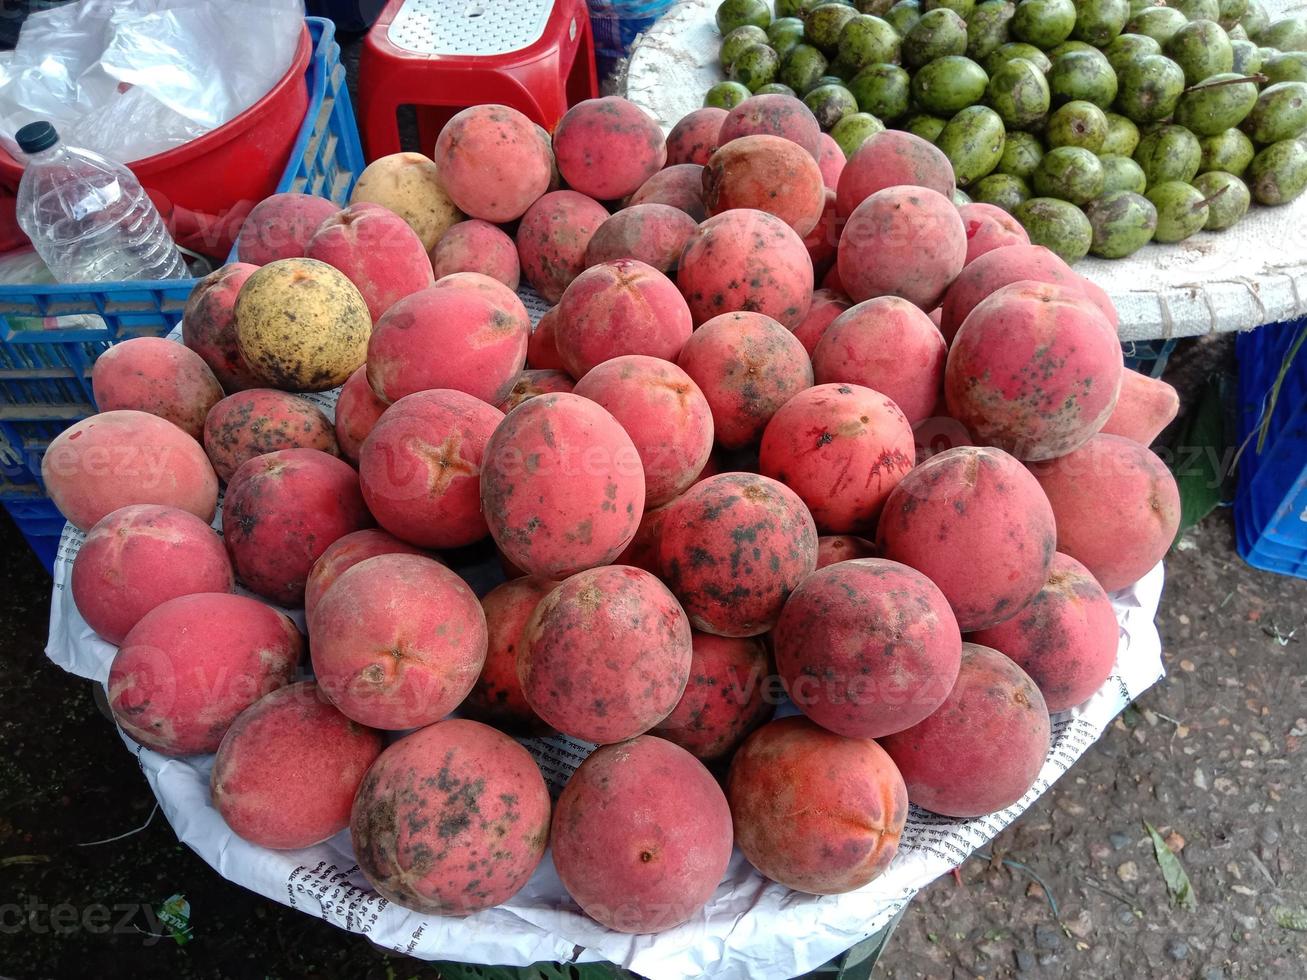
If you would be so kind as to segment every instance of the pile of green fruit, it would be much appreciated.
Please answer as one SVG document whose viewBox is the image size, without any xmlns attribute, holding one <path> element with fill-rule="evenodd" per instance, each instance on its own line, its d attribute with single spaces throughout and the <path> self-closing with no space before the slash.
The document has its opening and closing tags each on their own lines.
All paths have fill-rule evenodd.
<svg viewBox="0 0 1307 980">
<path fill-rule="evenodd" d="M 1016 215 L 1033 241 L 1074 262 L 1088 253 L 1111 259 L 1129 256 L 1149 241 L 1180 242 L 1202 229 L 1225 230 L 1243 217 L 1252 202 L 1280 206 L 1307 189 L 1307 17 L 1272 20 L 1256 0 L 1065 0 L 775 0 L 775 18 L 766 0 L 723 0 L 715 17 L 723 36 L 720 59 L 728 79 L 710 89 L 704 103 L 729 108 L 753 93 L 775 92 L 799 96 L 847 155 L 885 125 L 908 131 L 936 144 L 953 163 L 961 199 L 991 203 Z"/>
</svg>

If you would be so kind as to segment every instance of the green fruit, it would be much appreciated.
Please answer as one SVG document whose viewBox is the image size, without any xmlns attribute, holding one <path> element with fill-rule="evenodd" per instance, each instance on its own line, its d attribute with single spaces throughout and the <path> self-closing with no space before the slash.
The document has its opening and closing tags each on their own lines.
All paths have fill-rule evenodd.
<svg viewBox="0 0 1307 980">
<path fill-rule="evenodd" d="M 1043 51 L 1032 45 L 1021 42 L 1006 42 L 1000 46 L 986 58 L 983 67 L 992 76 L 1003 63 L 1018 58 L 1029 61 L 1046 74 L 1051 68 L 1051 61 Z"/>
<path fill-rule="evenodd" d="M 1043 147 L 1038 138 L 1026 132 L 1009 132 L 1007 136 L 1003 154 L 996 169 L 1001 173 L 1029 180 L 1033 175 L 1044 154 Z"/>
<path fill-rule="evenodd" d="M 764 44 L 754 44 L 739 54 L 731 64 L 727 74 L 731 80 L 741 83 L 752 91 L 775 80 L 781 65 L 781 59 L 773 49 Z"/>
<path fill-rule="evenodd" d="M 1046 50 L 1059 44 L 1070 36 L 1076 20 L 1076 9 L 1072 0 L 1022 0 L 1018 4 L 1010 26 L 1013 35 L 1018 39 Z"/>
<path fill-rule="evenodd" d="M 1261 73 L 1264 69 L 1261 49 L 1248 40 L 1236 40 L 1232 38 L 1231 43 L 1233 60 L 1232 71 L 1241 75 L 1247 75 Z M 1277 81 L 1286 79 L 1271 79 Z M 1307 77 L 1306 71 L 1303 76 Z"/>
<path fill-rule="evenodd" d="M 1297 138 L 1307 127 L 1307 82 L 1280 82 L 1263 89 L 1243 124 L 1243 130 L 1258 144 L 1269 144 L 1284 140 Z"/>
<path fill-rule="evenodd" d="M 826 57 L 814 47 L 806 43 L 797 45 L 783 61 L 780 70 L 778 80 L 800 94 L 805 94 L 818 83 L 819 79 L 825 75 L 828 65 Z"/>
<path fill-rule="evenodd" d="M 1078 40 L 1086 42 L 1100 48 L 1104 47 L 1121 33 L 1130 14 L 1128 0 L 1080 0 L 1076 3 L 1077 11 L 1076 21 L 1072 36 Z"/>
<path fill-rule="evenodd" d="M 783 83 L 777 82 L 772 82 L 761 86 L 752 93 L 756 95 L 777 94 L 796 98 L 797 96 L 793 89 Z"/>
<path fill-rule="evenodd" d="M 827 74 L 817 79 L 812 88 L 827 85 L 834 85 L 843 87 L 847 87 L 845 79 L 837 74 Z"/>
<path fill-rule="evenodd" d="M 762 0 L 723 0 L 716 12 L 716 24 L 723 37 L 743 25 L 754 25 L 760 28 L 766 28 L 771 22 L 771 13 L 767 3 Z"/>
<path fill-rule="evenodd" d="M 1251 41 L 1242 25 L 1236 22 L 1232 24 L 1223 20 L 1220 25 L 1227 29 L 1227 33 L 1232 43 L 1236 41 Z"/>
<path fill-rule="evenodd" d="M 1104 193 L 1112 191 L 1130 191 L 1141 194 L 1146 190 L 1147 182 L 1142 169 L 1131 157 L 1112 155 L 1100 157 L 1104 172 Z"/>
<path fill-rule="evenodd" d="M 1227 33 L 1217 24 L 1208 20 L 1199 20 L 1185 25 L 1166 42 L 1165 51 L 1184 71 L 1187 85 L 1195 85 L 1214 75 L 1230 72 L 1233 66 L 1233 49 Z"/>
<path fill-rule="evenodd" d="M 1196 136 L 1184 127 L 1176 125 L 1164 125 L 1142 137 L 1133 157 L 1144 171 L 1149 187 L 1172 181 L 1190 182 L 1197 173 L 1201 160 L 1201 148 Z"/>
<path fill-rule="evenodd" d="M 869 65 L 883 63 L 894 63 L 898 61 L 900 52 L 900 38 L 891 26 L 881 18 L 870 15 L 859 15 L 848 22 L 841 36 L 839 44 L 839 59 L 859 70 Z"/>
<path fill-rule="evenodd" d="M 903 123 L 902 129 L 930 142 L 934 143 L 948 122 L 938 117 L 925 114 L 919 114 L 911 117 Z"/>
<path fill-rule="evenodd" d="M 859 12 L 882 17 L 890 9 L 893 4 L 893 0 L 855 0 L 854 5 Z"/>
<path fill-rule="evenodd" d="M 987 57 L 1001 45 L 1009 40 L 1010 34 L 1009 26 L 1016 6 L 1008 0 L 986 0 L 976 6 L 972 14 L 967 20 L 967 30 L 968 40 L 966 54 L 973 59 L 979 61 Z"/>
<path fill-rule="evenodd" d="M 1186 90 L 1179 100 L 1174 115 L 1174 122 L 1188 129 L 1199 137 L 1212 136 L 1239 125 L 1248 115 L 1259 98 L 1255 81 L 1241 81 L 1241 76 L 1229 72 L 1213 76 L 1201 84 Z"/>
<path fill-rule="evenodd" d="M 798 18 L 809 9 L 830 0 L 775 0 L 776 17 L 781 18 Z"/>
<path fill-rule="evenodd" d="M 816 117 L 822 130 L 829 131 L 844 117 L 858 112 L 858 106 L 850 91 L 841 84 L 822 84 L 809 91 L 803 98 L 803 102 Z"/>
<path fill-rule="evenodd" d="M 910 77 L 904 69 L 892 64 L 880 64 L 866 67 L 852 79 L 848 86 L 861 111 L 869 113 L 883 120 L 893 121 L 906 114 L 910 106 Z"/>
<path fill-rule="evenodd" d="M 719 55 L 719 59 L 724 69 L 728 71 L 734 60 L 746 49 L 756 44 L 767 44 L 769 40 L 768 33 L 761 28 L 751 24 L 734 29 L 723 38 Z"/>
<path fill-rule="evenodd" d="M 1236 176 L 1242 176 L 1254 157 L 1256 152 L 1252 141 L 1239 129 L 1229 129 L 1222 133 L 1200 140 L 1201 154 L 1199 173 L 1214 171 L 1228 172 Z"/>
<path fill-rule="evenodd" d="M 830 134 L 843 151 L 846 158 L 851 156 L 868 137 L 884 130 L 884 124 L 873 115 L 865 112 L 855 112 L 844 116 L 830 129 Z"/>
<path fill-rule="evenodd" d="M 1220 22 L 1237 22 L 1245 13 L 1248 5 L 1247 0 L 1218 0 L 1218 13 Z"/>
<path fill-rule="evenodd" d="M 1203 194 L 1187 183 L 1176 181 L 1168 181 L 1150 188 L 1146 195 L 1157 210 L 1157 224 L 1154 234 L 1154 240 L 1164 243 L 1175 243 L 1188 238 L 1204 227 L 1209 217 L 1209 211 Z"/>
<path fill-rule="evenodd" d="M 1048 248 L 1069 264 L 1076 262 L 1088 253 L 1092 240 L 1092 229 L 1088 219 L 1078 207 L 1065 201 L 1044 197 L 1036 197 L 1023 202 L 1014 209 L 1013 214 L 1024 227 L 1032 244 Z"/>
<path fill-rule="evenodd" d="M 767 41 L 784 60 L 798 44 L 803 43 L 805 36 L 805 31 L 803 21 L 796 17 L 784 17 L 773 21 L 766 31 Z"/>
<path fill-rule="evenodd" d="M 1264 60 L 1260 66 L 1260 71 L 1268 77 L 1268 81 L 1272 84 L 1287 81 L 1307 81 L 1307 53 L 1301 52 L 1282 52 L 1274 55 Z"/>
<path fill-rule="evenodd" d="M 1109 124 L 1105 113 L 1097 106 L 1090 102 L 1076 101 L 1063 105 L 1049 116 L 1044 138 L 1050 147 L 1079 147 L 1095 154 L 1102 152 L 1102 148 L 1108 134 Z"/>
<path fill-rule="evenodd" d="M 993 205 L 1011 213 L 1019 205 L 1031 197 L 1031 191 L 1027 183 L 1019 177 L 1009 174 L 993 173 L 974 184 L 969 191 L 974 201 Z"/>
<path fill-rule="evenodd" d="M 1282 51 L 1307 51 L 1307 17 L 1286 17 L 1271 22 L 1266 29 L 1256 34 L 1249 33 L 1261 46 L 1275 48 Z"/>
<path fill-rule="evenodd" d="M 1219 6 L 1219 0 L 1176 0 L 1167 4 L 1182 12 L 1190 22 L 1204 21 L 1215 22 L 1220 19 Z"/>
<path fill-rule="evenodd" d="M 746 86 L 734 81 L 723 81 L 713 86 L 706 92 L 703 103 L 705 107 L 716 107 L 730 110 L 753 94 Z"/>
<path fill-rule="evenodd" d="M 1102 155 L 1110 155 L 1131 156 L 1139 142 L 1140 134 L 1138 127 L 1130 120 L 1116 113 L 1105 113 L 1108 128 L 1106 136 L 1098 152 Z"/>
<path fill-rule="evenodd" d="M 1050 108 L 1050 91 L 1046 78 L 1036 65 L 1024 59 L 1014 59 L 1000 65 L 990 80 L 986 92 L 988 104 L 995 109 L 1008 129 L 1020 129 L 1029 127 L 1042 120 Z"/>
<path fill-rule="evenodd" d="M 933 114 L 951 115 L 980 101 L 984 94 L 989 80 L 983 69 L 978 64 L 962 56 L 946 56 L 934 60 L 921 67 L 911 79 L 911 93 L 918 107 Z"/>
<path fill-rule="evenodd" d="M 951 9 L 964 19 L 969 19 L 976 5 L 975 0 L 923 0 L 922 6 L 924 11 L 941 8 Z"/>
<path fill-rule="evenodd" d="M 1085 214 L 1091 224 L 1092 236 L 1090 251 L 1096 256 L 1112 259 L 1125 257 L 1132 254 L 1151 240 L 1157 225 L 1157 209 L 1145 196 L 1128 190 L 1104 192 L 1085 206 Z"/>
<path fill-rule="evenodd" d="M 804 15 L 806 42 L 816 47 L 828 56 L 833 56 L 838 50 L 842 33 L 848 22 L 859 16 L 855 8 L 842 4 L 828 2 L 809 9 Z"/>
<path fill-rule="evenodd" d="M 921 10 L 916 0 L 899 0 L 885 13 L 884 18 L 895 30 L 899 35 L 903 39 L 921 18 Z"/>
<path fill-rule="evenodd" d="M 925 13 L 904 37 L 901 46 L 901 56 L 904 65 L 911 69 L 916 69 L 940 57 L 965 54 L 967 37 L 965 21 L 953 11 L 942 7 Z"/>
<path fill-rule="evenodd" d="M 1051 61 L 1055 62 L 1060 57 L 1071 52 L 1085 52 L 1093 54 L 1099 53 L 1097 48 L 1084 42 L 1073 40 L 1068 40 L 1047 50 L 1047 54 Z"/>
<path fill-rule="evenodd" d="M 1061 146 L 1048 150 L 1033 174 L 1033 188 L 1040 197 L 1054 198 L 1080 205 L 1102 193 L 1104 180 L 1103 167 L 1097 156 L 1090 151 L 1080 147 Z"/>
<path fill-rule="evenodd" d="M 1284 140 L 1265 147 L 1254 158 L 1247 171 L 1247 178 L 1253 196 L 1258 203 L 1265 205 L 1278 205 L 1288 203 L 1300 195 L 1307 186 L 1307 148 L 1300 140 Z"/>
<path fill-rule="evenodd" d="M 1270 22 L 1269 14 L 1260 0 L 1249 0 L 1245 12 L 1240 19 L 1240 23 L 1244 28 L 1251 39 L 1261 44 L 1259 37 L 1267 28 Z"/>
<path fill-rule="evenodd" d="M 1002 120 L 995 111 L 985 106 L 973 105 L 960 111 L 947 123 L 935 142 L 952 163 L 957 185 L 966 186 L 993 172 L 1004 150 L 1005 132 Z"/>
<path fill-rule="evenodd" d="M 1053 105 L 1057 106 L 1073 101 L 1087 101 L 1105 109 L 1111 106 L 1117 94 L 1118 84 L 1117 76 L 1107 59 L 1097 50 L 1085 51 L 1072 51 L 1055 58 L 1047 77 Z"/>
<path fill-rule="evenodd" d="M 1149 7 L 1131 18 L 1124 27 L 1127 33 L 1146 35 L 1165 45 L 1188 21 L 1184 14 L 1174 8 L 1166 7 Z"/>
<path fill-rule="evenodd" d="M 1242 180 L 1231 174 L 1219 171 L 1212 171 L 1199 175 L 1192 184 L 1206 198 L 1209 214 L 1204 230 L 1213 231 L 1223 230 L 1237 223 L 1248 211 L 1251 201 L 1251 193 Z"/>
<path fill-rule="evenodd" d="M 1163 5 L 1162 0 L 1129 0 L 1129 6 L 1130 18 L 1136 15 L 1149 7 Z"/>
<path fill-rule="evenodd" d="M 1119 75 L 1125 67 L 1146 56 L 1162 54 L 1162 45 L 1152 37 L 1136 34 L 1121 34 L 1104 48 L 1103 52 L 1112 67 Z"/>
<path fill-rule="evenodd" d="M 1183 69 L 1172 60 L 1162 55 L 1151 55 L 1142 58 L 1129 65 L 1120 74 L 1116 110 L 1138 124 L 1160 121 L 1173 113 L 1185 86 Z"/>
<path fill-rule="evenodd" d="M 957 208 L 973 202 L 973 198 L 965 191 L 955 186 L 951 193 L 951 201 Z"/>
</svg>

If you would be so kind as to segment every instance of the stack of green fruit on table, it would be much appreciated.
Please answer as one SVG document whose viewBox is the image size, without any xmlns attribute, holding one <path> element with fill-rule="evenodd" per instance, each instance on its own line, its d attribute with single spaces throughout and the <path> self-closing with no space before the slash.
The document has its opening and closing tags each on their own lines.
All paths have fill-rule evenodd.
<svg viewBox="0 0 1307 980">
<path fill-rule="evenodd" d="M 911 132 L 936 144 L 954 164 L 960 199 L 994 204 L 1018 217 L 1031 239 L 1073 262 L 1088 254 L 1121 259 L 1151 241 L 1178 243 L 1200 230 L 1227 229 L 1245 215 L 1251 203 L 1279 206 L 1301 195 L 1307 182 L 1307 16 L 1273 20 L 1256 0 L 1071 0 L 775 0 L 775 12 L 765 0 L 723 0 L 715 17 L 723 36 L 720 59 L 728 80 L 710 88 L 704 104 L 730 108 L 753 93 L 798 95 L 849 157 L 869 135 L 887 126 Z"/>
</svg>

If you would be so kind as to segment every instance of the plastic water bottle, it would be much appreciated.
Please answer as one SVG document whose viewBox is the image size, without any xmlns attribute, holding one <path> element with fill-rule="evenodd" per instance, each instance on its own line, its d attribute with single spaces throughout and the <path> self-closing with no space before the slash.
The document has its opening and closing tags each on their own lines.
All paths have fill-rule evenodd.
<svg viewBox="0 0 1307 980">
<path fill-rule="evenodd" d="M 185 278 L 188 274 L 186 264 L 154 204 L 129 169 L 88 150 L 63 145 L 51 123 L 39 121 L 20 128 L 15 139 L 29 159 L 18 189 L 17 219 L 57 281 L 71 283 Z"/>
</svg>

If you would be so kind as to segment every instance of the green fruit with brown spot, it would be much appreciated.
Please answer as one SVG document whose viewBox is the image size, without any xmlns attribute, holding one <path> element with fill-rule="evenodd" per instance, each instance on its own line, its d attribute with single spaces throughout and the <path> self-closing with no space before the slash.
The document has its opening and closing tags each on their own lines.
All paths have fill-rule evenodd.
<svg viewBox="0 0 1307 980">
<path fill-rule="evenodd" d="M 1242 176 L 1255 156 L 1256 150 L 1248 136 L 1238 129 L 1230 129 L 1219 134 L 1200 140 L 1201 154 L 1199 172 L 1220 171 L 1227 172 L 1237 176 Z"/>
<path fill-rule="evenodd" d="M 1103 53 L 1118 76 L 1126 67 L 1144 57 L 1162 54 L 1162 45 L 1153 38 L 1144 35 L 1132 34 L 1121 34 L 1103 49 Z"/>
<path fill-rule="evenodd" d="M 1255 143 L 1266 145 L 1284 140 L 1295 139 L 1307 129 L 1307 82 L 1280 82 L 1263 89 L 1243 124 L 1243 129 Z"/>
<path fill-rule="evenodd" d="M 1256 34 L 1251 35 L 1259 45 L 1284 51 L 1307 51 L 1307 17 L 1285 17 L 1273 21 L 1263 30 Z"/>
<path fill-rule="evenodd" d="M 967 19 L 967 32 L 968 38 L 966 54 L 974 60 L 980 61 L 986 58 L 1010 39 L 1010 23 L 1015 11 L 1015 4 L 1006 0 L 986 0 L 976 6 L 972 13 Z"/>
<path fill-rule="evenodd" d="M 778 76 L 778 80 L 800 94 L 805 94 L 818 84 L 818 80 L 827 72 L 828 62 L 824 54 L 810 44 L 804 43 L 794 47 L 783 61 Z"/>
<path fill-rule="evenodd" d="M 926 114 L 917 114 L 906 120 L 902 125 L 902 129 L 929 142 L 934 143 L 937 139 L 947 123 L 946 119 Z"/>
<path fill-rule="evenodd" d="M 1041 121 L 1048 113 L 1050 106 L 1050 90 L 1044 74 L 1033 63 L 1023 59 L 1014 59 L 1001 64 L 989 81 L 986 91 L 987 100 L 1009 129 L 1021 129 L 1033 126 Z"/>
<path fill-rule="evenodd" d="M 754 44 L 739 54 L 731 64 L 728 73 L 731 80 L 739 82 L 754 92 L 759 88 L 774 81 L 782 61 L 776 51 L 764 44 Z"/>
<path fill-rule="evenodd" d="M 1046 50 L 1060 44 L 1070 36 L 1076 22 L 1076 9 L 1072 0 L 1022 0 L 1018 4 L 1010 26 L 1012 34 L 1020 40 Z"/>
<path fill-rule="evenodd" d="M 1055 58 L 1048 74 L 1048 82 L 1054 107 L 1073 101 L 1088 101 L 1104 109 L 1109 108 L 1116 97 L 1118 86 L 1117 75 L 1104 55 L 1095 49 L 1084 51 L 1070 51 Z"/>
<path fill-rule="evenodd" d="M 755 25 L 747 24 L 732 31 L 723 38 L 719 54 L 719 59 L 724 70 L 729 71 L 731 65 L 738 56 L 748 48 L 756 44 L 768 44 L 770 39 L 767 32 Z"/>
<path fill-rule="evenodd" d="M 1291 139 L 1271 144 L 1260 151 L 1254 158 L 1247 170 L 1247 179 L 1253 196 L 1259 204 L 1275 206 L 1288 203 L 1298 197 L 1307 186 L 1307 148 L 1301 140 Z"/>
<path fill-rule="evenodd" d="M 911 104 L 911 79 L 907 72 L 897 65 L 877 64 L 863 69 L 849 82 L 848 87 L 861 111 L 869 113 L 885 121 L 895 121 L 907 113 Z"/>
<path fill-rule="evenodd" d="M 1220 19 L 1219 0 L 1173 0 L 1167 5 L 1174 7 L 1182 13 L 1192 22 L 1204 21 L 1215 22 Z"/>
<path fill-rule="evenodd" d="M 767 27 L 772 19 L 769 5 L 763 0 L 723 0 L 716 10 L 715 19 L 719 32 L 724 36 L 742 26 L 753 25 L 762 29 Z"/>
<path fill-rule="evenodd" d="M 940 57 L 965 54 L 967 43 L 966 23 L 958 14 L 945 8 L 939 8 L 925 12 L 902 40 L 901 57 L 903 64 L 910 69 L 917 69 Z"/>
<path fill-rule="evenodd" d="M 951 115 L 980 101 L 984 95 L 989 80 L 983 69 L 973 61 L 961 56 L 945 56 L 934 60 L 921 67 L 912 78 L 911 90 L 914 101 L 920 109 L 933 114 Z"/>
<path fill-rule="evenodd" d="M 748 98 L 753 94 L 746 86 L 734 81 L 724 81 L 712 86 L 705 94 L 703 106 L 731 109 Z"/>
<path fill-rule="evenodd" d="M 849 90 L 841 84 L 822 84 L 808 92 L 803 99 L 804 103 L 817 119 L 822 130 L 828 132 L 844 117 L 858 112 L 858 105 Z"/>
<path fill-rule="evenodd" d="M 1233 58 L 1232 72 L 1242 75 L 1248 75 L 1264 73 L 1264 61 L 1261 50 L 1258 46 L 1247 40 L 1236 39 L 1232 37 L 1231 42 Z M 1279 77 L 1271 81 L 1287 80 Z M 1295 80 L 1304 80 L 1300 77 Z M 1306 71 L 1303 77 L 1307 77 Z"/>
<path fill-rule="evenodd" d="M 1218 231 L 1231 227 L 1247 213 L 1251 202 L 1251 195 L 1247 186 L 1237 176 L 1221 171 L 1212 171 L 1199 175 L 1192 184 L 1206 198 L 1209 214 L 1203 230 Z"/>
<path fill-rule="evenodd" d="M 1116 259 L 1129 256 L 1151 241 L 1157 225 L 1157 210 L 1147 198 L 1138 193 L 1126 190 L 1103 193 L 1085 206 L 1085 213 L 1092 229 L 1091 253 L 1102 258 Z"/>
<path fill-rule="evenodd" d="M 1092 239 L 1092 229 L 1087 218 L 1080 208 L 1065 201 L 1043 197 L 1027 199 L 1012 212 L 1025 229 L 1032 245 L 1041 245 L 1053 252 L 1070 265 L 1088 254 Z"/>
<path fill-rule="evenodd" d="M 1048 150 L 1033 174 L 1033 188 L 1040 197 L 1055 198 L 1078 205 L 1083 204 L 1102 193 L 1104 181 L 1104 174 L 1101 162 L 1095 154 L 1081 147 L 1062 146 Z"/>
<path fill-rule="evenodd" d="M 838 52 L 842 33 L 846 25 L 859 15 L 856 9 L 849 5 L 838 3 L 825 3 L 808 9 L 804 16 L 806 42 L 814 46 L 830 57 L 834 57 Z"/>
<path fill-rule="evenodd" d="M 927 11 L 939 8 L 946 8 L 954 11 L 965 20 L 969 19 L 976 6 L 976 0 L 923 0 L 922 7 Z"/>
<path fill-rule="evenodd" d="M 1228 22 L 1237 22 L 1246 12 L 1248 5 L 1248 0 L 1218 0 L 1218 7 L 1219 21 L 1223 23 Z"/>
<path fill-rule="evenodd" d="M 1064 104 L 1049 116 L 1045 133 L 1045 140 L 1050 147 L 1070 146 L 1083 148 L 1094 154 L 1101 152 L 1108 133 L 1108 120 L 1102 109 L 1090 102 L 1076 101 Z"/>
<path fill-rule="evenodd" d="M 892 26 L 901 38 L 905 38 L 914 25 L 920 20 L 922 14 L 919 4 L 914 0 L 901 0 L 891 6 L 884 16 L 885 20 Z"/>
<path fill-rule="evenodd" d="M 1188 19 L 1182 12 L 1170 7 L 1154 7 L 1148 8 L 1133 16 L 1127 23 L 1124 28 L 1127 33 L 1149 36 L 1164 46 L 1182 28 L 1189 23 Z"/>
<path fill-rule="evenodd" d="M 1240 24 L 1246 31 L 1250 39 L 1260 44 L 1259 36 L 1266 30 L 1270 23 L 1269 15 L 1261 0 L 1249 0 L 1246 10 L 1239 20 Z"/>
<path fill-rule="evenodd" d="M 1199 137 L 1212 136 L 1239 125 L 1248 115 L 1258 100 L 1257 84 L 1253 81 L 1239 81 L 1244 77 L 1231 72 L 1216 75 L 1185 91 L 1178 103 L 1174 115 L 1174 122 L 1186 128 Z"/>
<path fill-rule="evenodd" d="M 1146 177 L 1141 167 L 1129 156 L 1107 155 L 1100 158 L 1104 173 L 1104 193 L 1124 190 L 1143 194 L 1147 187 Z"/>
<path fill-rule="evenodd" d="M 888 22 L 877 16 L 863 14 L 853 18 L 845 26 L 839 40 L 838 57 L 841 62 L 852 67 L 855 73 L 868 65 L 884 63 L 896 63 L 900 56 L 900 38 Z"/>
<path fill-rule="evenodd" d="M 982 64 L 991 77 L 1003 63 L 1018 58 L 1026 60 L 1036 65 L 1042 73 L 1047 73 L 1051 68 L 1052 62 L 1042 50 L 1032 45 L 1022 42 L 1011 41 L 1001 45 L 988 56 Z"/>
<path fill-rule="evenodd" d="M 1150 187 L 1171 181 L 1190 182 L 1197 173 L 1201 160 L 1201 147 L 1196 136 L 1186 128 L 1176 125 L 1164 125 L 1143 136 L 1133 156 L 1144 172 Z"/>
<path fill-rule="evenodd" d="M 773 21 L 766 31 L 767 42 L 784 60 L 798 44 L 803 43 L 805 36 L 805 31 L 803 21 L 796 17 L 783 17 Z"/>
<path fill-rule="evenodd" d="M 1039 139 L 1030 133 L 1022 132 L 1008 132 L 1003 153 L 996 168 L 998 172 L 1015 176 L 1028 181 L 1033 175 L 1044 154 L 1043 146 Z"/>
<path fill-rule="evenodd" d="M 1105 113 L 1108 129 L 1102 145 L 1098 152 L 1102 155 L 1110 155 L 1131 156 L 1138 144 L 1140 137 L 1140 130 L 1131 120 L 1117 113 Z"/>
<path fill-rule="evenodd" d="M 953 167 L 957 184 L 967 186 L 992 172 L 1002 155 L 1005 141 L 1005 130 L 1002 120 L 995 111 L 985 106 L 975 105 L 961 110 L 949 120 L 935 142 L 948 158 Z"/>
<path fill-rule="evenodd" d="M 1191 86 L 1217 75 L 1228 73 L 1233 69 L 1233 49 L 1228 35 L 1218 24 L 1208 20 L 1195 20 L 1183 26 L 1166 42 L 1165 53 L 1181 66 L 1185 74 L 1186 83 Z"/>
<path fill-rule="evenodd" d="M 1270 84 L 1288 81 L 1307 82 L 1307 52 L 1279 52 L 1265 59 L 1257 69 L 1250 69 L 1251 72 L 1257 70 L 1266 75 Z"/>
<path fill-rule="evenodd" d="M 1138 124 L 1160 121 L 1173 113 L 1185 88 L 1184 70 L 1171 59 L 1161 55 L 1150 55 L 1137 60 L 1120 72 L 1116 110 Z"/>
<path fill-rule="evenodd" d="M 830 131 L 832 137 L 840 147 L 846 158 L 851 157 L 867 138 L 885 129 L 884 124 L 874 115 L 864 112 L 855 112 L 844 116 Z"/>
<path fill-rule="evenodd" d="M 1203 194 L 1188 183 L 1177 181 L 1167 181 L 1150 188 L 1146 196 L 1157 210 L 1157 223 L 1153 240 L 1164 243 L 1175 243 L 1185 240 L 1203 228 L 1210 216 Z"/>
<path fill-rule="evenodd" d="M 1029 185 L 1021 178 L 1010 174 L 992 173 L 975 183 L 971 188 L 971 196 L 975 202 L 991 204 L 1011 213 L 1023 202 L 1033 196 Z"/>
<path fill-rule="evenodd" d="M 1130 14 L 1129 0 L 1078 0 L 1076 21 L 1072 36 L 1078 40 L 1086 42 L 1099 48 L 1106 46 L 1121 33 Z"/>
</svg>

